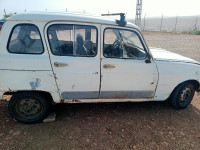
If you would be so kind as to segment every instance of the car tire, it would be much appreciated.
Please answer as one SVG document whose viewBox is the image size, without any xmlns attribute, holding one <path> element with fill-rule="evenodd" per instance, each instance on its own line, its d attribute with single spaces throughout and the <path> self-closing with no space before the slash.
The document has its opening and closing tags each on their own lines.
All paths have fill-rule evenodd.
<svg viewBox="0 0 200 150">
<path fill-rule="evenodd" d="M 8 105 L 8 109 L 11 116 L 18 121 L 26 124 L 37 123 L 42 121 L 49 114 L 51 105 L 49 101 L 45 99 L 45 97 L 40 94 L 31 92 L 18 92 L 20 93 L 15 93 L 11 98 Z"/>
<path fill-rule="evenodd" d="M 191 82 L 184 82 L 177 86 L 171 95 L 170 100 L 171 103 L 175 108 L 180 109 L 186 108 L 191 102 L 194 96 L 195 92 L 195 87 L 193 83 Z"/>
</svg>

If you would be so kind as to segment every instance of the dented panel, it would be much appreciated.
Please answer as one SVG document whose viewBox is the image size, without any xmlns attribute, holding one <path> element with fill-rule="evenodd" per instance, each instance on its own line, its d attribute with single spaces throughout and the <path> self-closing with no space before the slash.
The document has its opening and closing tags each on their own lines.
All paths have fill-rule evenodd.
<svg viewBox="0 0 200 150">
<path fill-rule="evenodd" d="M 1 84 L 0 89 L 0 91 L 2 94 L 8 91 L 44 91 L 49 92 L 52 96 L 55 102 L 57 101 L 58 102 L 60 98 L 55 82 L 52 72 L 53 71 L 16 71 L 4 70 L 0 70 L 1 77 L 0 80 Z M 49 74 L 52 74 L 52 76 L 49 76 Z"/>
</svg>

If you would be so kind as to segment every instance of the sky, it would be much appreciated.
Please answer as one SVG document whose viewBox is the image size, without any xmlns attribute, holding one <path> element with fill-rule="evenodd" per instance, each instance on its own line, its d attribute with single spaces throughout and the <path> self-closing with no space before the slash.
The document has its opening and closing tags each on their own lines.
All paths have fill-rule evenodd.
<svg viewBox="0 0 200 150">
<path fill-rule="evenodd" d="M 127 13 L 127 18 L 135 18 L 136 10 L 136 0 L 122 0 L 121 2 L 116 0 L 0 0 L 0 19 L 4 14 L 4 8 L 6 11 L 6 13 L 16 12 L 19 13 L 25 12 L 39 11 L 43 11 L 56 12 L 61 11 L 59 12 L 66 11 L 74 12 L 83 13 L 85 10 L 85 13 L 94 14 L 99 15 L 103 13 L 115 13 L 122 12 Z M 163 15 L 166 16 L 187 16 L 200 15 L 200 0 L 142 0 L 143 5 L 142 12 L 143 17 L 146 13 L 146 17 L 158 17 Z"/>
</svg>

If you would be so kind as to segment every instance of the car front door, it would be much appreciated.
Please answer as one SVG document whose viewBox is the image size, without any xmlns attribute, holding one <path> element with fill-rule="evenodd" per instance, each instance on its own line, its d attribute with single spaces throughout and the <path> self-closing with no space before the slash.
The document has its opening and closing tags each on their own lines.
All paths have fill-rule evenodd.
<svg viewBox="0 0 200 150">
<path fill-rule="evenodd" d="M 158 74 L 157 70 L 156 65 L 152 59 L 150 63 L 148 63 L 145 61 L 147 57 L 147 48 L 144 43 L 143 39 L 140 33 L 136 30 L 122 28 L 112 27 L 107 28 L 106 26 L 102 26 L 102 33 L 103 37 L 102 41 L 103 41 L 101 65 L 101 81 L 100 98 L 105 99 L 111 98 L 118 99 L 153 99 L 155 92 L 157 84 L 158 78 Z"/>
<path fill-rule="evenodd" d="M 98 39 L 98 31 L 100 27 L 99 25 L 91 25 L 80 23 L 81 24 L 73 23 L 59 22 L 49 23 L 45 30 L 49 45 L 48 46 L 50 54 L 50 57 L 58 88 L 62 99 L 66 100 L 81 99 L 93 99 L 98 98 L 99 94 L 100 78 L 100 60 L 99 53 L 98 48 L 99 50 Z"/>
</svg>

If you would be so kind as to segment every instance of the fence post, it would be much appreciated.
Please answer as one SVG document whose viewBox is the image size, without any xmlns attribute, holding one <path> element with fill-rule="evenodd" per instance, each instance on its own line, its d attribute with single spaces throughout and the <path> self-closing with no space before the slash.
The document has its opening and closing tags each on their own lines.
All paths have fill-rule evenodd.
<svg viewBox="0 0 200 150">
<path fill-rule="evenodd" d="M 162 15 L 160 28 L 160 32 L 162 29 L 163 17 L 163 13 Z"/>
<path fill-rule="evenodd" d="M 6 16 L 6 10 L 4 8 L 4 12 Z"/>
<path fill-rule="evenodd" d="M 143 30 L 145 29 L 145 25 L 146 21 L 145 23 L 146 16 L 146 12 L 144 16 L 144 21 Z"/>
<path fill-rule="evenodd" d="M 178 15 L 176 18 L 175 27 L 175 33 L 176 31 L 177 23 L 178 19 Z"/>
<path fill-rule="evenodd" d="M 197 16 L 195 24 L 195 31 L 197 29 L 198 17 L 199 16 Z"/>
</svg>

